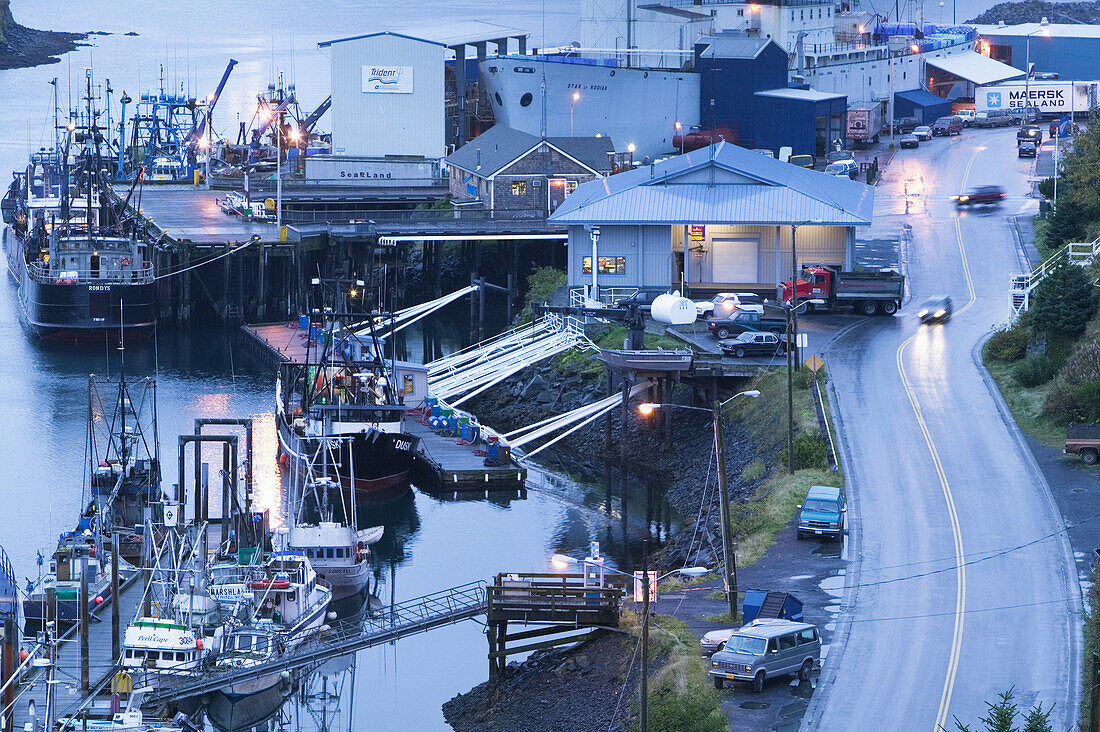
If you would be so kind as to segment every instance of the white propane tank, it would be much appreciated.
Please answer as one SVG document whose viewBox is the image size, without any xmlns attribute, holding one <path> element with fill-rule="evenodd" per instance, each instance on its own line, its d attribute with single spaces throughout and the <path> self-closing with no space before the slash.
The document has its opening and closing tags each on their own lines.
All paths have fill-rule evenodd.
<svg viewBox="0 0 1100 732">
<path fill-rule="evenodd" d="M 694 302 L 680 295 L 679 291 L 662 294 L 654 299 L 651 308 L 651 317 L 657 322 L 673 325 L 686 325 L 694 322 L 698 313 Z"/>
</svg>

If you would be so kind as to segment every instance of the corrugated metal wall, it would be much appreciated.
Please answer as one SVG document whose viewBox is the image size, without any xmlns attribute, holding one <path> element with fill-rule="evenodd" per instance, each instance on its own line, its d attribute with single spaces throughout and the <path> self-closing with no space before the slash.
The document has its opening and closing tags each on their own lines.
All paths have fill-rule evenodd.
<svg viewBox="0 0 1100 732">
<path fill-rule="evenodd" d="M 1037 34 L 1031 37 L 1030 50 L 1030 60 L 1037 72 L 1057 72 L 1062 80 L 1100 80 L 1100 38 L 1086 37 L 1047 37 Z M 985 34 L 981 37 L 993 45 L 1011 47 L 1011 59 L 1007 62 L 1021 70 L 1025 70 L 1027 58 L 1027 41 L 1025 37 L 1009 35 Z"/>
<path fill-rule="evenodd" d="M 409 155 L 440 159 L 445 155 L 444 47 L 433 43 L 392 35 L 377 35 L 355 40 L 337 42 L 330 46 L 332 103 L 331 116 L 334 153 L 361 156 Z M 363 67 L 372 65 L 395 67 L 412 67 L 412 93 L 363 92 Z"/>
</svg>

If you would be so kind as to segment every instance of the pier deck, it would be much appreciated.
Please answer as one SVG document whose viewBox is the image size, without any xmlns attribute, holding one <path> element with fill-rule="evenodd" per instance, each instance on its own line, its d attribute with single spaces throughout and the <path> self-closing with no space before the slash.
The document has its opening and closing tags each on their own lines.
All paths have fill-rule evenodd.
<svg viewBox="0 0 1100 732">
<path fill-rule="evenodd" d="M 111 604 L 114 598 L 109 598 L 92 611 L 89 629 L 89 677 L 91 690 L 103 687 L 90 708 L 93 714 L 104 714 L 110 705 L 110 679 L 116 669 L 116 660 L 113 655 L 111 632 Z M 80 689 L 80 640 L 79 625 L 75 624 L 64 632 L 57 645 L 56 671 L 54 687 L 54 719 L 58 720 L 74 713 L 87 695 Z M 17 691 L 18 698 L 14 707 L 15 729 L 22 729 L 29 718 L 29 702 L 33 699 L 39 724 L 44 722 L 46 711 L 46 686 L 44 669 L 23 679 Z M 138 572 L 121 585 L 120 592 L 120 636 L 124 633 L 126 627 L 134 618 L 143 594 L 142 574 Z"/>
<path fill-rule="evenodd" d="M 282 322 L 241 326 L 242 330 L 254 345 L 265 355 L 274 359 L 275 363 L 285 362 L 305 363 L 307 355 L 307 331 L 299 328 L 296 322 Z M 309 349 L 315 352 L 318 344 L 313 344 Z"/>
<path fill-rule="evenodd" d="M 194 245 L 223 245 L 229 242 L 248 242 L 254 234 L 267 242 L 278 240 L 278 231 L 274 223 L 244 221 L 240 217 L 227 215 L 220 208 L 216 200 L 225 194 L 185 184 L 148 186 L 142 190 L 140 206 L 145 216 L 153 225 L 172 239 L 178 241 L 188 241 Z"/>
<path fill-rule="evenodd" d="M 456 437 L 439 435 L 417 419 L 406 419 L 406 428 L 409 433 L 420 437 L 420 453 L 417 467 L 417 484 L 422 490 L 444 494 L 514 490 L 523 490 L 526 480 L 527 470 L 510 460 L 506 466 L 485 466 L 485 458 L 474 453 L 476 449 L 485 450 L 484 445 L 460 445 Z"/>
</svg>

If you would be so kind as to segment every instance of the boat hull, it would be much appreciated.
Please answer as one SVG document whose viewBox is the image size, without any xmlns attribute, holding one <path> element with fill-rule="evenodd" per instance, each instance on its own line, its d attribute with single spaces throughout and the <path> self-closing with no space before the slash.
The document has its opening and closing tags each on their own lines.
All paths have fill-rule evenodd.
<svg viewBox="0 0 1100 732">
<path fill-rule="evenodd" d="M 208 720 L 219 730 L 233 730 L 250 729 L 266 721 L 276 714 L 295 689 L 296 681 L 292 674 L 286 679 L 281 672 L 250 680 L 247 685 L 236 684 L 232 690 L 221 690 L 210 693 L 205 708 Z M 248 693 L 235 693 L 236 689 L 255 688 Z"/>
<path fill-rule="evenodd" d="M 391 433 L 372 430 L 358 433 L 348 439 L 332 440 L 332 463 L 324 467 L 330 475 L 335 475 L 346 490 L 355 490 L 357 502 L 375 503 L 395 500 L 411 491 L 410 475 L 419 438 L 401 432 Z M 286 455 L 288 460 L 297 461 L 299 470 L 308 467 L 309 456 L 316 454 L 321 438 L 301 437 L 283 423 L 279 425 L 280 463 L 284 462 L 281 456 Z M 323 468 L 315 465 L 314 472 L 321 473 Z"/>
<path fill-rule="evenodd" d="M 115 281 L 102 282 L 44 283 L 31 277 L 22 254 L 22 244 L 10 226 L 4 232 L 8 271 L 18 289 L 20 319 L 25 329 L 33 335 L 47 340 L 102 343 L 105 337 L 116 341 L 121 335 L 127 339 L 149 338 L 156 319 L 156 283 L 150 279 L 134 283 Z"/>
</svg>

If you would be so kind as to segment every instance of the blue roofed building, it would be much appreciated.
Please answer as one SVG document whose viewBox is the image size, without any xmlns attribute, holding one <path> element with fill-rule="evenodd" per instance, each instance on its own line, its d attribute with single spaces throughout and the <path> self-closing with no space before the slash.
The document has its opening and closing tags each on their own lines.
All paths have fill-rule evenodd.
<svg viewBox="0 0 1100 732">
<path fill-rule="evenodd" d="M 594 265 L 599 288 L 636 288 L 649 291 L 683 289 L 695 295 L 738 289 L 773 292 L 776 285 L 791 276 L 793 233 L 798 263 L 818 263 L 852 267 L 856 228 L 871 225 L 874 195 L 872 186 L 788 164 L 724 141 L 686 154 L 580 185 L 549 218 L 568 227 L 568 285 L 583 286 L 591 283 Z M 596 261 L 591 260 L 595 237 Z"/>
<path fill-rule="evenodd" d="M 910 90 L 895 92 L 894 97 L 894 117 L 897 119 L 909 117 L 914 117 L 921 120 L 921 124 L 932 125 L 938 118 L 951 115 L 952 111 L 952 101 L 918 88 Z"/>
</svg>

